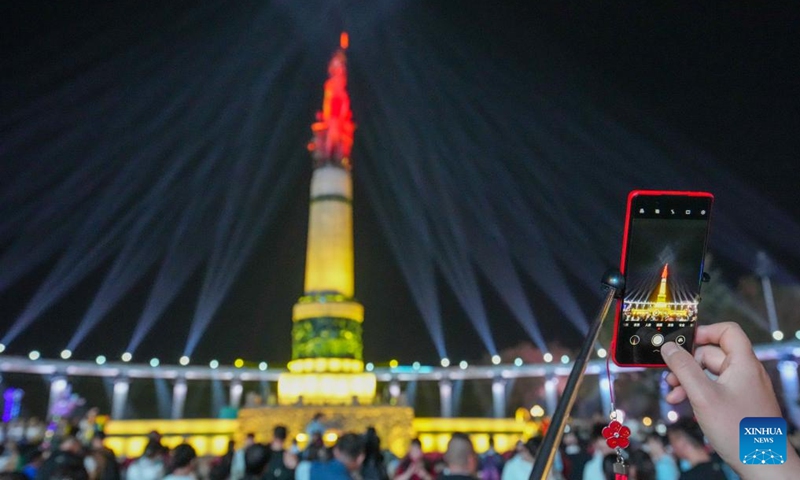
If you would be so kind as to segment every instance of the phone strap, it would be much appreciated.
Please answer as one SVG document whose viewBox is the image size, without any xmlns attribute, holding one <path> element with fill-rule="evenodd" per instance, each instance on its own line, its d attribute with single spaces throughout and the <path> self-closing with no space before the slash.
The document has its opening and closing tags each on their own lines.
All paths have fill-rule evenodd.
<svg viewBox="0 0 800 480">
<path fill-rule="evenodd" d="M 623 450 L 630 445 L 630 439 L 631 431 L 629 427 L 623 425 L 618 419 L 618 415 L 615 406 L 614 386 L 610 372 L 610 366 L 609 359 L 606 357 L 606 372 L 608 380 L 611 410 L 609 414 L 610 422 L 602 431 L 602 435 L 606 440 L 607 445 L 616 452 L 617 458 L 613 470 L 615 480 L 628 480 L 627 469 L 628 466 L 623 455 Z"/>
</svg>

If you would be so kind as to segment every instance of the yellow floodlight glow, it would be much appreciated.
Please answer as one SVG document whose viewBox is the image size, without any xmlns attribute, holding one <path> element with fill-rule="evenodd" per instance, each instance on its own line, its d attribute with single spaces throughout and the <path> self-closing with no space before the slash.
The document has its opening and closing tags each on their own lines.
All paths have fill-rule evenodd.
<svg viewBox="0 0 800 480">
<path fill-rule="evenodd" d="M 237 358 L 234 362 L 234 367 L 238 368 L 242 368 L 244 365 L 244 360 L 240 358 Z"/>
<path fill-rule="evenodd" d="M 389 366 L 392 368 L 396 368 L 400 365 L 399 364 L 398 360 L 394 359 L 393 359 L 389 362 Z"/>
<path fill-rule="evenodd" d="M 650 427 L 652 424 L 652 420 L 651 418 L 646 416 L 642 420 L 642 424 L 647 427 Z"/>
</svg>

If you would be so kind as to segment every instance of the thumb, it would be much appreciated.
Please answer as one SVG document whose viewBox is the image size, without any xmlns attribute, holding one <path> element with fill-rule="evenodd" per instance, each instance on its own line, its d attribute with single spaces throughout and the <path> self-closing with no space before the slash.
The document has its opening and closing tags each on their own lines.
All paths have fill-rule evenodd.
<svg viewBox="0 0 800 480">
<path fill-rule="evenodd" d="M 690 353 L 683 348 L 679 346 L 674 342 L 667 342 L 661 348 L 661 353 L 664 360 L 670 371 L 675 374 L 690 400 L 701 398 L 705 395 L 704 391 L 710 387 L 711 380 L 706 375 Z"/>
</svg>

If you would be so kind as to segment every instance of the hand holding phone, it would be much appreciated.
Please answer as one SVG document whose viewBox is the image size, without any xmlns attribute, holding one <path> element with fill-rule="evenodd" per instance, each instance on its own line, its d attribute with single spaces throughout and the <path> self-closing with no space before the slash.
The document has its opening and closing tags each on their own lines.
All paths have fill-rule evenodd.
<svg viewBox="0 0 800 480">
<path fill-rule="evenodd" d="M 672 340 L 687 350 L 692 352 L 697 320 L 697 314 L 713 197 L 710 193 L 636 190 L 629 194 L 622 257 L 620 268 L 626 279 L 626 288 L 623 299 L 618 303 L 612 345 L 612 358 L 619 366 L 665 367 L 660 351 L 661 345 Z"/>
</svg>

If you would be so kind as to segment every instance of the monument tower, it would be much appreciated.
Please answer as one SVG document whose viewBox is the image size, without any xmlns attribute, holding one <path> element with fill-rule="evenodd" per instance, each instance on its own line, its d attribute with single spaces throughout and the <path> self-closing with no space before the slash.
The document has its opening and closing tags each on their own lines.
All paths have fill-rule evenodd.
<svg viewBox="0 0 800 480">
<path fill-rule="evenodd" d="M 341 33 L 341 47 L 334 54 L 328 66 L 328 78 L 325 82 L 323 104 L 312 127 L 313 137 L 308 146 L 314 165 L 310 191 L 310 207 L 304 293 L 293 308 L 292 359 L 288 365 L 289 373 L 281 375 L 278 385 L 279 403 L 284 404 L 370 404 L 375 396 L 376 380 L 374 375 L 364 372 L 362 333 L 363 306 L 354 299 L 354 268 L 351 161 L 350 157 L 355 129 L 347 89 L 347 69 L 345 51 L 348 45 L 347 33 Z"/>
</svg>

